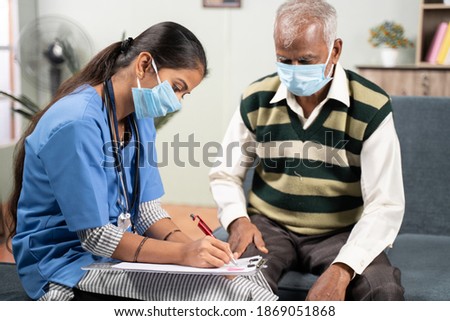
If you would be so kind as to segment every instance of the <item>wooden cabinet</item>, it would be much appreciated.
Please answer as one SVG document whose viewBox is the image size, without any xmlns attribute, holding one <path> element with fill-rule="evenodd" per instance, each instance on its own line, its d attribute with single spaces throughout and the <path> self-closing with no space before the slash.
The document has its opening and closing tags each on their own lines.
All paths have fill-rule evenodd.
<svg viewBox="0 0 450 321">
<path fill-rule="evenodd" d="M 450 22 L 450 4 L 444 4 L 444 0 L 423 0 L 420 9 L 418 34 L 416 48 L 416 65 L 433 66 L 433 65 L 425 62 L 426 55 L 438 26 L 442 22 Z"/>
<path fill-rule="evenodd" d="M 358 73 L 362 76 L 370 80 L 378 85 L 391 95 L 412 96 L 450 96 L 450 66 L 437 68 L 431 68 L 423 66 L 402 66 L 389 68 L 385 67 L 371 66 L 358 66 Z"/>
</svg>

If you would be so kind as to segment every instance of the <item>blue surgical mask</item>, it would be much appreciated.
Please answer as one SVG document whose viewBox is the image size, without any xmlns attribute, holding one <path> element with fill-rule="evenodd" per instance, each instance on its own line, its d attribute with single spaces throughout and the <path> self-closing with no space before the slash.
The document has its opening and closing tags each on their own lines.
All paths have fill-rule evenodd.
<svg viewBox="0 0 450 321">
<path fill-rule="evenodd" d="M 333 67 L 327 76 L 325 76 L 325 70 L 331 55 L 332 49 L 331 49 L 326 62 L 324 64 L 302 65 L 293 65 L 277 62 L 277 71 L 281 81 L 287 88 L 292 93 L 296 96 L 310 96 L 324 87 L 328 82 L 332 80 L 331 73 L 332 75 Z"/>
<path fill-rule="evenodd" d="M 152 118 L 165 116 L 168 113 L 177 111 L 181 109 L 181 104 L 173 89 L 167 81 L 161 82 L 154 60 L 152 60 L 152 65 L 155 71 L 158 81 L 158 85 L 152 88 L 141 88 L 139 78 L 137 81 L 138 88 L 132 88 L 132 92 L 135 110 L 137 119 L 142 119 L 148 117 Z"/>
</svg>

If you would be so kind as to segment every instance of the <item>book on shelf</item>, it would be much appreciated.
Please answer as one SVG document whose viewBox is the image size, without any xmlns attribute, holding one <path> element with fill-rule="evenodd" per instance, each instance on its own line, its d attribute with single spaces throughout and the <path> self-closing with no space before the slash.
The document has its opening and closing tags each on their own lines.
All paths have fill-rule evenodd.
<svg viewBox="0 0 450 321">
<path fill-rule="evenodd" d="M 446 63 L 446 59 L 450 48 L 450 23 L 447 23 L 447 26 L 445 34 L 441 43 L 439 51 L 437 56 L 436 61 L 438 64 L 442 65 Z"/>
<path fill-rule="evenodd" d="M 446 57 L 444 65 L 445 64 L 446 65 L 450 65 L 450 50 L 449 50 Z"/>
<path fill-rule="evenodd" d="M 425 58 L 425 61 L 434 64 L 437 62 L 437 57 L 439 53 L 441 45 L 446 34 L 446 32 L 448 28 L 449 23 L 447 22 L 441 22 L 437 27 L 432 39 L 431 43 Z"/>
</svg>

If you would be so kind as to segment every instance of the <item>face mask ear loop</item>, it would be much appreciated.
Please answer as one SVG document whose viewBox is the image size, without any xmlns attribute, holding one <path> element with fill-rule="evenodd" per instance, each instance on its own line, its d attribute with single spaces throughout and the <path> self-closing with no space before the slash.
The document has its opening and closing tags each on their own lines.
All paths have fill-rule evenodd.
<svg viewBox="0 0 450 321">
<path fill-rule="evenodd" d="M 158 70 L 154 61 L 154 60 L 153 58 L 151 63 L 154 70 L 156 74 L 157 78 L 159 84 L 161 84 L 161 82 L 158 72 Z"/>
<path fill-rule="evenodd" d="M 139 78 L 137 76 L 137 83 L 139 90 L 141 87 L 141 86 Z"/>
<path fill-rule="evenodd" d="M 325 70 L 328 63 L 331 57 L 331 56 L 333 49 L 333 47 L 334 41 L 329 52 L 328 58 L 327 59 L 325 63 L 324 74 L 325 72 Z M 325 76 L 325 73 L 323 76 L 327 78 L 331 76 L 333 69 L 334 64 L 332 64 L 328 76 Z"/>
<path fill-rule="evenodd" d="M 331 77 L 332 73 L 333 73 L 334 65 L 333 63 L 330 68 L 330 71 L 327 77 L 327 78 Z"/>
</svg>

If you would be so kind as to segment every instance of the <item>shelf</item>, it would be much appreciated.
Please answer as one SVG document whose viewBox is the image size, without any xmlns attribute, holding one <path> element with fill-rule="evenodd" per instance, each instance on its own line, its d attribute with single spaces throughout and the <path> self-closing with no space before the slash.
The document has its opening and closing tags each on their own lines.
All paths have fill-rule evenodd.
<svg viewBox="0 0 450 321">
<path fill-rule="evenodd" d="M 448 70 L 449 66 L 447 65 L 441 65 L 431 64 L 426 62 L 426 57 L 438 27 L 443 22 L 450 22 L 450 4 L 444 4 L 442 0 L 422 0 L 420 11 L 418 33 L 416 47 L 416 58 L 415 62 L 419 67 L 440 70 Z"/>
<path fill-rule="evenodd" d="M 423 4 L 423 9 L 426 10 L 436 10 L 449 9 L 450 11 L 450 5 L 442 4 Z"/>
<path fill-rule="evenodd" d="M 424 66 L 411 64 L 402 66 L 393 67 L 373 66 L 358 66 L 358 73 L 369 80 L 378 85 L 391 95 L 412 96 L 450 96 L 450 65 L 446 68 L 436 68 L 436 66 Z"/>
<path fill-rule="evenodd" d="M 417 67 L 419 69 L 429 69 L 446 70 L 450 70 L 450 65 L 441 65 L 428 63 L 424 62 L 420 62 Z"/>
<path fill-rule="evenodd" d="M 422 62 L 424 63 L 405 65 L 399 65 L 390 67 L 386 67 L 381 65 L 360 65 L 356 66 L 356 68 L 361 69 L 373 69 L 394 70 L 442 70 L 446 71 L 449 70 L 450 72 L 450 65 L 439 65 L 427 63 Z"/>
</svg>

